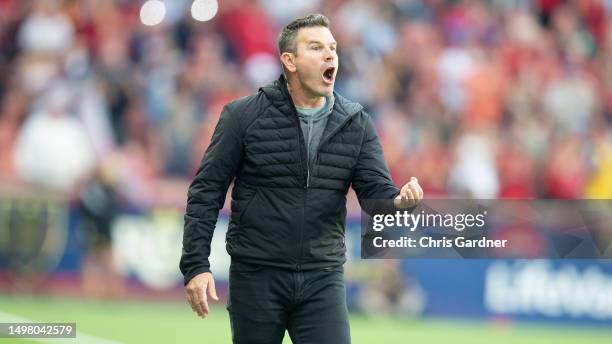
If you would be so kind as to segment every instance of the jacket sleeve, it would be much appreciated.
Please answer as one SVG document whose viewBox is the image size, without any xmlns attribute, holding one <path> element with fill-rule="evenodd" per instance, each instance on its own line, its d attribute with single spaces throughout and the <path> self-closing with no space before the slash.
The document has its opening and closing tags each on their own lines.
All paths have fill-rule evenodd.
<svg viewBox="0 0 612 344">
<path fill-rule="evenodd" d="M 185 285 L 197 274 L 210 271 L 210 264 L 208 260 L 213 233 L 217 220 L 219 211 L 223 206 L 228 188 L 236 174 L 244 153 L 239 119 L 226 106 L 223 110 L 212 137 L 211 142 L 205 153 L 195 177 L 188 190 L 186 212 L 184 216 L 184 228 L 182 254 L 180 262 L 180 270 L 184 277 Z"/>
<path fill-rule="evenodd" d="M 352 184 L 362 208 L 367 214 L 393 209 L 393 201 L 400 191 L 394 184 L 392 180 L 386 163 L 384 157 L 381 145 L 373 122 L 370 116 L 366 114 L 365 132 L 360 151 L 353 175 Z"/>
</svg>

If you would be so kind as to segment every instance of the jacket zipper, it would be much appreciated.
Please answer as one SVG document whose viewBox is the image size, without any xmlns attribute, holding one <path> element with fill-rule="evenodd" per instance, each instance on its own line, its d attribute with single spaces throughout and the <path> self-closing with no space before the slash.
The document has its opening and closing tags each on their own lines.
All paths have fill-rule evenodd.
<svg viewBox="0 0 612 344">
<path fill-rule="evenodd" d="M 307 178 L 306 187 L 307 189 L 310 185 L 310 156 L 309 158 L 311 141 L 312 127 L 312 116 L 308 116 L 308 135 L 306 149 L 307 155 L 306 153 L 307 161 Z"/>
<path fill-rule="evenodd" d="M 300 228 L 301 228 L 300 232 L 299 251 L 298 261 L 296 265 L 296 270 L 301 272 L 301 259 L 303 255 L 303 230 L 305 218 L 305 212 L 306 204 L 308 196 L 308 191 L 310 184 L 310 158 L 309 156 L 311 140 L 312 128 L 312 117 L 309 116 L 308 121 L 308 133 L 307 142 L 305 142 L 306 158 L 306 174 L 307 172 L 306 180 L 306 184 L 304 188 L 304 194 L 302 208 L 302 219 Z M 300 135 L 302 135 L 301 128 L 300 130 Z M 299 123 L 299 116 L 298 121 Z"/>
<path fill-rule="evenodd" d="M 301 271 L 301 260 L 303 253 L 303 236 L 305 216 L 305 209 L 306 205 L 307 191 L 309 184 L 309 176 L 308 157 L 306 153 L 306 174 L 303 186 L 304 191 L 303 202 L 301 212 L 301 219 L 299 227 L 299 247 L 297 256 L 296 271 Z M 298 141 L 298 152 L 300 167 L 303 174 L 303 168 L 304 164 L 302 150 L 306 143 L 302 144 L 304 140 L 299 117 L 294 106 L 293 108 L 293 114 L 295 119 L 297 123 Z"/>
</svg>

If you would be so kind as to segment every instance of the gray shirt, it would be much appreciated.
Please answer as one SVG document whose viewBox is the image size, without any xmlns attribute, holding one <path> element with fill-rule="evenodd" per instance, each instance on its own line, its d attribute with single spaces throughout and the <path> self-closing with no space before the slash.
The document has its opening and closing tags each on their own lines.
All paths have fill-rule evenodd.
<svg viewBox="0 0 612 344">
<path fill-rule="evenodd" d="M 318 108 L 306 108 L 296 107 L 307 150 L 308 158 L 308 179 L 309 181 L 310 169 L 314 164 L 318 147 L 324 130 L 326 126 L 328 117 L 332 110 L 334 103 L 334 95 L 326 96 L 326 100 L 324 105 Z"/>
</svg>

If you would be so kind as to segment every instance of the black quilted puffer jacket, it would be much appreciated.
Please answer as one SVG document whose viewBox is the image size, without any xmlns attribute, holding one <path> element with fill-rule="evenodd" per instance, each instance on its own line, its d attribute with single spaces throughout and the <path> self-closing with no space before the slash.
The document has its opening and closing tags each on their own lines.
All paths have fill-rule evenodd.
<svg viewBox="0 0 612 344">
<path fill-rule="evenodd" d="M 286 87 L 286 80 L 282 78 L 260 89 L 256 94 L 233 101 L 225 106 L 196 176 L 189 189 L 180 266 L 186 284 L 195 275 L 209 270 L 210 245 L 219 210 L 223 205 L 229 185 L 233 181 L 230 221 L 226 239 L 226 247 L 233 260 L 297 270 L 306 270 L 340 265 L 345 262 L 345 240 L 346 196 L 351 184 L 361 202 L 367 199 L 393 199 L 400 193 L 390 177 L 372 119 L 359 104 L 350 101 L 335 93 L 335 103 L 322 136 L 313 167 L 307 165 L 307 151 L 296 111 Z"/>
</svg>

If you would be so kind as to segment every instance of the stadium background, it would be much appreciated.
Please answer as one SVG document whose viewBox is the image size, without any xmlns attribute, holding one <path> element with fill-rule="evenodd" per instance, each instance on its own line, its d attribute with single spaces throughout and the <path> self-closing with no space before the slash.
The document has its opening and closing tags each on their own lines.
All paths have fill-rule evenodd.
<svg viewBox="0 0 612 344">
<path fill-rule="evenodd" d="M 280 74 L 274 43 L 279 28 L 299 15 L 318 11 L 328 16 L 339 47 L 340 65 L 336 90 L 364 104 L 374 117 L 395 183 L 417 176 L 428 197 L 607 199 L 612 197 L 612 1 L 602 0 L 521 0 L 461 1 L 421 0 L 243 1 L 217 1 L 165 0 L 162 14 L 159 2 L 87 0 L 0 1 L 0 321 L 77 321 L 81 342 L 229 342 L 229 324 L 221 302 L 207 321 L 198 320 L 185 303 L 178 268 L 186 191 L 225 102 L 250 93 Z M 349 211 L 347 280 L 354 342 L 509 343 L 608 343 L 612 337 L 612 264 L 608 261 L 455 261 L 364 261 L 359 259 L 359 209 L 351 192 Z M 225 207 L 215 233 L 212 264 L 222 298 L 226 295 L 228 258 L 223 245 L 227 216 Z"/>
</svg>

